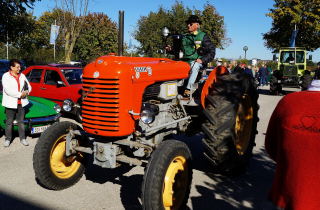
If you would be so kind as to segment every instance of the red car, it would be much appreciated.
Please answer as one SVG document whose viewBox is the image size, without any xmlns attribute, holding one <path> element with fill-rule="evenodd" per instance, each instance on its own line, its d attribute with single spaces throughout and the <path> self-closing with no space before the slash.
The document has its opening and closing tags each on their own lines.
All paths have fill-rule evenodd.
<svg viewBox="0 0 320 210">
<path fill-rule="evenodd" d="M 26 76 L 32 87 L 31 95 L 48 99 L 58 104 L 62 107 L 62 112 L 66 113 L 70 113 L 75 116 L 76 120 L 81 120 L 81 114 L 80 107 L 81 99 L 82 77 L 82 68 L 70 65 L 54 64 L 45 65 L 31 66 L 24 70 L 23 72 Z"/>
</svg>

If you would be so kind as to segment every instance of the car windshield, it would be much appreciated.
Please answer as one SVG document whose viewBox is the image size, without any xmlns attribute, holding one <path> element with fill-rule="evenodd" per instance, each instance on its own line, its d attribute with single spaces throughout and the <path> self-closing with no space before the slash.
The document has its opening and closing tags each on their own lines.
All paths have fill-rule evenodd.
<svg viewBox="0 0 320 210">
<path fill-rule="evenodd" d="M 294 57 L 295 51 L 282 51 L 280 57 L 280 61 L 283 63 L 290 63 L 294 62 Z M 296 63 L 304 63 L 304 51 L 296 51 Z"/>
<path fill-rule="evenodd" d="M 63 69 L 61 70 L 69 84 L 71 85 L 72 84 L 82 84 L 82 69 Z"/>
</svg>

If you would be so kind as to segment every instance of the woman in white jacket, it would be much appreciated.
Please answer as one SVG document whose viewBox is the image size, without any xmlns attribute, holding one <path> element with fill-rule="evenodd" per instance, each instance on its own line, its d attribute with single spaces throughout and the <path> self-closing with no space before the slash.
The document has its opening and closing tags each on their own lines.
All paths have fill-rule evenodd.
<svg viewBox="0 0 320 210">
<path fill-rule="evenodd" d="M 24 74 L 20 73 L 21 67 L 20 61 L 16 59 L 12 59 L 10 62 L 10 70 L 4 74 L 2 78 L 3 94 L 2 104 L 6 109 L 6 118 L 5 139 L 4 146 L 7 147 L 9 146 L 12 139 L 12 132 L 13 122 L 15 118 L 18 123 L 18 129 L 20 141 L 23 145 L 27 146 L 29 145 L 26 139 L 25 134 L 25 127 L 23 121 L 24 121 L 25 111 L 24 107 L 29 103 L 27 96 L 31 90 L 31 86 Z"/>
</svg>

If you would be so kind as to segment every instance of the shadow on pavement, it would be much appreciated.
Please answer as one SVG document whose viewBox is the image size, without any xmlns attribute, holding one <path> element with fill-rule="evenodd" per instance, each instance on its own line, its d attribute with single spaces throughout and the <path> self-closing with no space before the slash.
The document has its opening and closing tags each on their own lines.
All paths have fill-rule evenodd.
<svg viewBox="0 0 320 210">
<path fill-rule="evenodd" d="M 268 205 L 267 199 L 267 195 L 272 183 L 273 176 L 275 165 L 267 156 L 266 152 L 262 150 L 254 154 L 247 169 L 246 173 L 236 177 L 228 177 L 211 172 L 210 171 L 210 164 L 203 155 L 203 150 L 201 142 L 201 134 L 191 138 L 184 138 L 184 140 L 188 145 L 192 153 L 193 159 L 193 168 L 203 172 L 214 181 L 214 184 L 206 182 L 201 185 L 195 185 L 197 192 L 201 195 L 197 196 L 191 197 L 192 209 L 199 209 L 203 210 L 210 209 L 228 210 L 243 209 L 263 209 L 265 204 Z"/>
<path fill-rule="evenodd" d="M 237 177 L 228 177 L 209 172 L 209 163 L 203 155 L 203 151 L 201 141 L 202 136 L 200 134 L 192 137 L 180 137 L 176 139 L 186 142 L 192 152 L 193 160 L 193 168 L 203 172 L 215 182 L 205 182 L 201 185 L 196 185 L 195 188 L 200 195 L 191 197 L 191 209 L 199 209 L 203 210 L 210 209 L 225 210 L 248 209 L 263 209 L 263 204 L 267 202 L 267 193 L 271 186 L 275 165 L 275 164 L 268 159 L 264 150 L 260 150 L 258 153 L 254 154 L 246 173 Z M 100 183 L 111 182 L 120 185 L 120 195 L 123 206 L 125 209 L 130 210 L 141 209 L 141 204 L 140 200 L 141 192 L 141 187 L 143 179 L 143 175 L 139 174 L 128 176 L 124 176 L 124 174 L 131 170 L 132 167 L 124 165 L 122 167 L 114 169 L 103 169 L 97 166 L 91 164 L 87 169 L 86 178 L 94 182 Z"/>
<path fill-rule="evenodd" d="M 271 94 L 269 89 L 258 89 L 258 94 L 265 95 L 274 95 L 272 94 Z M 281 94 L 280 94 L 276 96 L 281 96 L 286 95 L 297 91 L 282 90 Z"/>
<path fill-rule="evenodd" d="M 120 181 L 119 183 L 121 186 L 120 193 L 121 201 L 123 205 L 123 207 L 127 210 L 138 210 L 142 209 L 141 202 L 140 203 L 141 189 L 143 179 L 143 175 L 139 175 L 135 174 L 137 175 L 125 176 L 120 177 Z"/>
<path fill-rule="evenodd" d="M 191 198 L 193 209 L 208 209 L 209 206 L 214 206 L 214 209 L 232 210 L 239 209 L 262 209 L 265 202 L 267 202 L 267 193 L 271 186 L 275 164 L 265 157 L 265 151 L 259 151 L 256 155 L 255 153 L 246 173 L 238 177 L 226 177 L 218 174 L 206 173 L 214 182 L 216 184 L 206 183 L 202 186 L 196 186 L 197 191 L 202 195 Z"/>
<path fill-rule="evenodd" d="M 47 209 L 47 208 L 31 202 L 23 200 L 14 196 L 8 194 L 2 191 L 0 191 L 0 209 L 10 209 L 29 210 L 34 210 Z"/>
<path fill-rule="evenodd" d="M 120 197 L 124 208 L 130 210 L 141 209 L 141 204 L 139 198 L 141 194 L 141 190 L 143 175 L 139 174 L 128 176 L 123 175 L 128 172 L 133 168 L 126 164 L 114 169 L 104 169 L 99 166 L 93 165 L 93 160 L 89 160 L 85 174 L 87 180 L 89 180 L 93 182 L 102 184 L 107 182 L 111 182 L 120 186 Z"/>
<path fill-rule="evenodd" d="M 89 156 L 89 159 L 87 164 L 86 167 L 85 175 L 87 180 L 89 180 L 95 183 L 99 183 L 102 184 L 107 182 L 118 183 L 117 178 L 121 177 L 133 168 L 126 164 L 124 164 L 114 169 L 103 168 L 99 166 L 93 164 L 93 156 Z"/>
</svg>

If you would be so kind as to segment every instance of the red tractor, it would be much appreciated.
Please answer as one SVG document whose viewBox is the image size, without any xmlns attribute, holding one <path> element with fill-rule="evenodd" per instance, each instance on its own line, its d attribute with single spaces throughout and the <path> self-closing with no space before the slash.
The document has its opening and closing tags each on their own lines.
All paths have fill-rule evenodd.
<svg viewBox="0 0 320 210">
<path fill-rule="evenodd" d="M 58 122 L 47 129 L 41 136 L 34 150 L 33 163 L 36 177 L 41 184 L 49 189 L 60 190 L 67 188 L 75 184 L 83 175 L 85 168 L 85 160 L 88 155 L 93 155 L 93 163 L 104 168 L 115 168 L 124 163 L 146 167 L 142 187 L 142 205 L 144 209 L 179 209 L 187 203 L 192 177 L 191 153 L 187 145 L 181 141 L 173 140 L 173 135 L 186 134 L 204 133 L 203 143 L 206 157 L 212 162 L 213 166 L 222 172 L 231 173 L 238 173 L 245 168 L 252 153 L 256 133 L 258 104 L 257 103 L 258 95 L 254 86 L 254 81 L 245 74 L 229 74 L 225 67 L 217 67 L 211 72 L 206 81 L 199 86 L 192 99 L 193 103 L 188 99 L 182 98 L 180 91 L 184 79 L 188 78 L 190 67 L 187 63 L 164 58 L 126 57 L 122 56 L 102 56 L 86 66 L 83 71 L 83 81 L 82 124 L 83 128 L 71 122 Z"/>
</svg>

